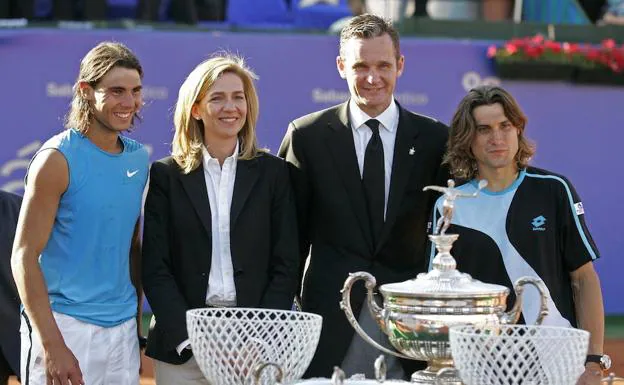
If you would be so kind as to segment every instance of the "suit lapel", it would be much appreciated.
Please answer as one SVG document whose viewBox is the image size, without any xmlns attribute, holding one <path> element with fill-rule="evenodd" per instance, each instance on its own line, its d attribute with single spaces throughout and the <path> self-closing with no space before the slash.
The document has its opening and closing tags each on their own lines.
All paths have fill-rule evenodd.
<svg viewBox="0 0 624 385">
<path fill-rule="evenodd" d="M 235 224 L 252 191 L 254 186 L 258 180 L 259 176 L 258 167 L 258 160 L 256 158 L 249 160 L 238 160 L 237 165 L 233 192 L 230 211 L 230 236 L 231 242 L 236 242 L 237 240 L 244 239 L 244 234 L 240 235 L 235 231 Z M 233 251 L 231 255 L 234 272 L 244 270 L 244 260 Z"/>
<path fill-rule="evenodd" d="M 348 115 L 348 102 L 347 102 L 338 107 L 336 118 L 329 123 L 329 132 L 326 138 L 326 143 L 329 148 L 330 152 L 345 188 L 352 208 L 358 220 L 361 229 L 364 234 L 368 244 L 369 249 L 373 252 L 373 243 L 371 235 L 366 203 L 362 187 L 361 177 L 357 160 L 352 130 L 350 126 Z"/>
<path fill-rule="evenodd" d="M 419 134 L 419 130 L 414 121 L 409 116 L 405 110 L 399 106 L 399 121 L 395 143 L 394 154 L 385 223 L 375 253 L 379 251 L 387 239 L 398 216 L 401 203 L 406 187 L 411 175 L 413 166 L 417 163 L 421 149 L 422 143 L 416 140 Z"/>
<path fill-rule="evenodd" d="M 210 240 L 212 235 L 211 230 L 211 213 L 209 200 L 206 186 L 206 182 L 204 174 L 203 165 L 200 163 L 199 167 L 188 174 L 181 174 L 180 177 L 181 182 L 205 229 Z"/>
<path fill-rule="evenodd" d="M 230 229 L 234 228 L 236 221 L 258 178 L 258 159 L 252 159 L 250 160 L 238 160 L 237 165 L 234 188 L 231 205 L 230 214 Z"/>
</svg>

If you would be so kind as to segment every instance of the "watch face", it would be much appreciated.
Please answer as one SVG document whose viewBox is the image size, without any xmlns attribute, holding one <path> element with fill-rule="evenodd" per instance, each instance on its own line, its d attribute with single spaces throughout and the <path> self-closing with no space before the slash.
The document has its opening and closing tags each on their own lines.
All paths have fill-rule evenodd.
<svg viewBox="0 0 624 385">
<path fill-rule="evenodd" d="M 603 354 L 600 360 L 600 366 L 601 366 L 603 370 L 607 370 L 611 368 L 612 362 L 610 356 Z"/>
</svg>

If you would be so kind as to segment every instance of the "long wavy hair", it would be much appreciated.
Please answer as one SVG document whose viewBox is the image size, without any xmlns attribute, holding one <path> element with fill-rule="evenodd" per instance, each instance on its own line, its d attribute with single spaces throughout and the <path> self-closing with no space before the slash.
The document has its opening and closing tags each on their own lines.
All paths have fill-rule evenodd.
<svg viewBox="0 0 624 385">
<path fill-rule="evenodd" d="M 498 104 L 502 106 L 505 116 L 518 130 L 518 150 L 515 156 L 516 165 L 520 169 L 526 168 L 535 151 L 535 145 L 523 135 L 528 120 L 517 102 L 510 93 L 500 87 L 494 86 L 482 86 L 473 89 L 461 100 L 451 122 L 450 131 L 447 147 L 447 151 L 444 157 L 443 163 L 448 164 L 452 175 L 458 179 L 469 180 L 477 177 L 477 162 L 471 150 L 471 146 L 477 132 L 477 125 L 473 115 L 474 109 L 480 106 Z"/>
<path fill-rule="evenodd" d="M 174 114 L 174 120 L 175 132 L 172 145 L 172 157 L 186 175 L 194 170 L 201 164 L 204 135 L 204 126 L 202 121 L 194 119 L 191 114 L 193 105 L 198 102 L 206 95 L 217 79 L 225 73 L 232 73 L 236 75 L 242 80 L 247 106 L 247 112 L 246 119 L 242 128 L 238 134 L 240 144 L 238 158 L 245 160 L 252 159 L 265 150 L 258 147 L 255 130 L 259 112 L 259 102 L 254 83 L 257 76 L 245 63 L 243 58 L 230 54 L 226 54 L 213 57 L 199 64 L 188 76 L 180 88 Z"/>
<path fill-rule="evenodd" d="M 81 61 L 79 73 L 78 77 L 73 87 L 73 94 L 69 112 L 65 118 L 65 127 L 75 129 L 85 135 L 88 131 L 93 115 L 93 107 L 90 102 L 81 95 L 79 85 L 84 82 L 95 88 L 104 76 L 111 70 L 116 67 L 136 70 L 143 79 L 143 69 L 137 57 L 128 47 L 123 44 L 115 42 L 106 41 L 100 43 L 89 51 Z M 134 126 L 135 119 L 140 121 L 140 116 L 137 111 L 134 116 L 130 128 Z"/>
</svg>

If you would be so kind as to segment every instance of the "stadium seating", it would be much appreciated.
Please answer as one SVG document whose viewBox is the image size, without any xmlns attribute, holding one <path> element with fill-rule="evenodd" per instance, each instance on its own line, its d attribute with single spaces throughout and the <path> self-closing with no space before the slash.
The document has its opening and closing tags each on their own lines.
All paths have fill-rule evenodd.
<svg viewBox="0 0 624 385">
<path fill-rule="evenodd" d="M 137 14 L 138 0 L 107 0 L 108 9 L 107 12 L 108 19 L 135 18 Z M 37 19 L 48 19 L 52 13 L 53 0 L 34 0 L 34 14 Z M 168 2 L 168 0 L 160 0 L 163 2 Z"/>
<path fill-rule="evenodd" d="M 346 0 L 340 0 L 338 5 L 319 3 L 301 8 L 299 0 L 298 2 L 292 6 L 292 10 L 295 27 L 301 29 L 328 29 L 335 21 L 345 17 L 351 16 L 351 11 Z"/>
<path fill-rule="evenodd" d="M 575 0 L 523 0 L 522 7 L 522 21 L 537 22 L 559 24 L 590 24 L 589 20 L 579 3 Z"/>
<path fill-rule="evenodd" d="M 238 27 L 258 29 L 265 27 L 280 27 L 284 29 L 326 29 L 337 20 L 352 15 L 346 0 L 327 2 L 320 1 L 308 6 L 300 6 L 301 0 L 227 0 L 226 24 Z M 577 0 L 522 0 L 522 21 L 562 24 L 590 24 L 589 19 Z M 138 0 L 108 0 L 108 19 L 134 18 L 137 14 Z M 34 0 L 35 17 L 39 19 L 47 19 L 51 17 L 53 0 Z M 167 20 L 166 11 L 171 0 L 161 0 L 159 19 L 163 21 Z M 458 7 L 456 13 L 462 14 L 466 12 Z"/>
<path fill-rule="evenodd" d="M 227 0 L 226 20 L 234 26 L 247 27 L 260 24 L 269 24 L 280 25 L 292 23 L 292 16 L 287 4 L 284 0 Z"/>
<path fill-rule="evenodd" d="M 108 15 L 109 19 L 132 18 L 136 17 L 137 13 L 138 0 L 107 0 L 108 8 Z"/>
</svg>

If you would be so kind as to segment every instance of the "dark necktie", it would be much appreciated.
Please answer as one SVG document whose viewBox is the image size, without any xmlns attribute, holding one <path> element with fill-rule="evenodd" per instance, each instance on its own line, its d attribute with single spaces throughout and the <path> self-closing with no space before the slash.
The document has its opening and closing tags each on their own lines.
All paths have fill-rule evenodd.
<svg viewBox="0 0 624 385">
<path fill-rule="evenodd" d="M 365 123 L 372 131 L 372 136 L 368 143 L 365 151 L 363 177 L 363 187 L 367 202 L 369 216 L 374 245 L 376 248 L 384 222 L 385 194 L 384 161 L 384 152 L 379 130 L 380 121 L 374 119 L 370 119 Z"/>
</svg>

